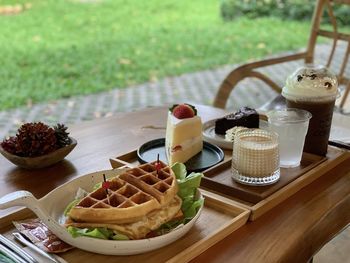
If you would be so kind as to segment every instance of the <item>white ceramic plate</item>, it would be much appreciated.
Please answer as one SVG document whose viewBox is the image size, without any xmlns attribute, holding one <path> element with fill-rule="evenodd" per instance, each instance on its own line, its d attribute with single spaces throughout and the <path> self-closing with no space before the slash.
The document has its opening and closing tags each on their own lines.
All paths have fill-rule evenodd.
<svg viewBox="0 0 350 263">
<path fill-rule="evenodd" d="M 61 224 L 65 219 L 63 213 L 66 207 L 74 198 L 79 187 L 88 191 L 92 191 L 93 186 L 103 180 L 103 173 L 108 178 L 114 177 L 123 170 L 109 170 L 96 172 L 79 177 L 55 189 L 39 200 L 37 200 L 29 191 L 19 191 L 11 193 L 0 198 L 0 209 L 3 209 L 14 206 L 25 206 L 32 210 L 49 228 L 50 230 L 62 240 L 75 247 L 91 252 L 108 255 L 130 255 L 142 253 L 157 249 L 169 244 L 177 240 L 186 234 L 194 224 L 198 218 L 203 208 L 201 208 L 193 219 L 185 225 L 180 226 L 171 232 L 161 236 L 146 239 L 136 240 L 125 240 L 121 241 L 113 240 L 105 240 L 87 237 L 81 237 L 73 238 Z M 203 197 L 199 191 L 197 191 L 197 198 Z"/>
<path fill-rule="evenodd" d="M 203 136 L 204 140 L 208 142 L 216 145 L 222 148 L 227 149 L 233 149 L 233 143 L 227 140 L 226 140 L 224 135 L 220 135 L 215 133 L 215 123 L 216 119 L 205 122 L 203 125 Z M 268 127 L 268 123 L 266 121 L 260 120 L 259 127 L 263 129 L 267 128 Z"/>
</svg>

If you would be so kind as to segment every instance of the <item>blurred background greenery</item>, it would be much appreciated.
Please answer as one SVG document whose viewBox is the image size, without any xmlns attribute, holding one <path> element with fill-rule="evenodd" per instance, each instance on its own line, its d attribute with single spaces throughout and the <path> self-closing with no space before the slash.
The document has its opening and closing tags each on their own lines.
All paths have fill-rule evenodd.
<svg viewBox="0 0 350 263">
<path fill-rule="evenodd" d="M 273 1 L 166 0 L 149 0 L 145 1 L 129 0 L 0 0 L 0 39 L 0 110 L 81 94 L 86 94 L 118 88 L 123 88 L 139 83 L 157 80 L 164 77 L 213 68 L 228 64 L 240 63 L 284 51 L 297 49 L 306 45 L 310 25 L 311 13 L 303 14 L 304 20 L 287 20 L 279 14 L 280 9 L 271 4 L 268 8 L 258 2 L 272 3 Z M 10 6 L 21 5 L 21 10 L 13 14 L 5 14 L 3 10 Z M 267 9 L 276 14 L 272 16 L 261 9 Z"/>
<path fill-rule="evenodd" d="M 220 9 L 222 17 L 228 22 L 243 16 L 253 19 L 261 17 L 274 16 L 282 19 L 310 21 L 312 16 L 316 0 L 222 0 Z M 350 25 L 350 18 L 349 9 L 344 5 L 334 5 L 334 14 L 337 19 L 337 22 L 342 25 Z M 324 22 L 329 22 L 328 12 L 325 12 L 325 17 Z"/>
</svg>

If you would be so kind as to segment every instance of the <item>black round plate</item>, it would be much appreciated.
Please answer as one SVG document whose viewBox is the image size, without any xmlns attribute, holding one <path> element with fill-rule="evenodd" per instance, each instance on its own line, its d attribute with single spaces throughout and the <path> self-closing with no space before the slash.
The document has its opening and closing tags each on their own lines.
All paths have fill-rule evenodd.
<svg viewBox="0 0 350 263">
<path fill-rule="evenodd" d="M 203 149 L 201 152 L 194 156 L 185 163 L 188 172 L 199 172 L 207 169 L 210 167 L 215 165 L 220 162 L 224 159 L 224 152 L 218 147 L 214 145 L 204 141 L 203 144 Z M 168 163 L 165 150 L 165 138 L 160 138 L 147 142 L 140 147 L 137 151 L 137 155 L 139 163 L 144 163 L 151 162 L 157 160 L 157 156 L 159 153 L 159 159 L 165 163 Z"/>
</svg>

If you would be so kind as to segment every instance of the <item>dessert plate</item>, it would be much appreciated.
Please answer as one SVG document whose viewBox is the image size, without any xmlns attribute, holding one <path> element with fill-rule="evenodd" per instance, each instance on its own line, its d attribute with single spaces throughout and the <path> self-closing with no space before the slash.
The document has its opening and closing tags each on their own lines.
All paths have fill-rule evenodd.
<svg viewBox="0 0 350 263">
<path fill-rule="evenodd" d="M 220 135 L 215 133 L 215 123 L 216 119 L 205 122 L 203 125 L 203 136 L 205 141 L 216 145 L 222 148 L 227 149 L 233 149 L 233 143 L 227 140 L 226 140 L 224 135 Z M 259 127 L 263 129 L 267 129 L 269 124 L 265 121 L 260 119 L 259 126 Z"/>
<path fill-rule="evenodd" d="M 203 171 L 221 162 L 224 158 L 224 153 L 219 147 L 207 142 L 203 142 L 203 150 L 185 163 L 188 172 L 198 172 Z M 168 163 L 165 150 L 165 138 L 160 138 L 147 142 L 140 147 L 137 151 L 138 162 L 142 163 L 151 162 L 157 159 L 157 155 L 159 154 L 159 159 L 165 163 Z"/>
<path fill-rule="evenodd" d="M 55 189 L 42 198 L 38 200 L 29 191 L 19 191 L 8 194 L 0 198 L 0 210 L 14 206 L 25 206 L 32 210 L 54 234 L 67 243 L 75 247 L 91 252 L 108 255 L 132 255 L 150 251 L 160 248 L 177 240 L 186 234 L 192 227 L 198 218 L 203 208 L 201 207 L 194 218 L 186 224 L 178 227 L 169 233 L 152 238 L 136 240 L 124 240 L 120 241 L 114 240 L 108 240 L 86 237 L 79 237 L 73 238 L 62 224 L 65 220 L 64 211 L 67 205 L 75 198 L 78 188 L 91 192 L 94 186 L 103 180 L 103 173 L 108 178 L 114 177 L 124 171 L 120 169 L 100 171 L 79 177 Z M 202 198 L 201 194 L 198 190 L 196 198 Z"/>
</svg>

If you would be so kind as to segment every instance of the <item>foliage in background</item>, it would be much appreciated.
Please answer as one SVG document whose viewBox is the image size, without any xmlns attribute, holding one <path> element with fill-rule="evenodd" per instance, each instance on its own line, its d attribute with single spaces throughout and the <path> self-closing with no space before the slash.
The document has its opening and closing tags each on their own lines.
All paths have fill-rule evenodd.
<svg viewBox="0 0 350 263">
<path fill-rule="evenodd" d="M 0 17 L 0 110 L 37 102 L 109 90 L 117 87 L 121 88 L 140 83 L 157 80 L 164 77 L 217 67 L 221 65 L 237 63 L 287 50 L 296 49 L 305 46 L 309 30 L 309 23 L 294 21 L 282 21 L 278 18 L 260 18 L 254 21 L 243 17 L 231 23 L 224 22 L 220 16 L 220 1 L 206 0 L 149 0 L 145 1 L 133 0 L 30 0 L 31 8 L 17 15 Z M 0 5 L 16 2 L 12 0 L 0 0 Z M 21 4 L 28 1 L 21 0 Z"/>
<path fill-rule="evenodd" d="M 229 21 L 237 18 L 243 16 L 251 18 L 256 18 L 266 16 L 275 16 L 283 19 L 302 20 L 310 21 L 313 13 L 316 0 L 221 0 L 221 14 L 225 21 Z M 340 24 L 346 25 L 350 24 L 350 7 L 345 6 L 334 5 L 334 13 Z M 327 11 L 325 14 L 325 21 L 329 21 Z"/>
</svg>

